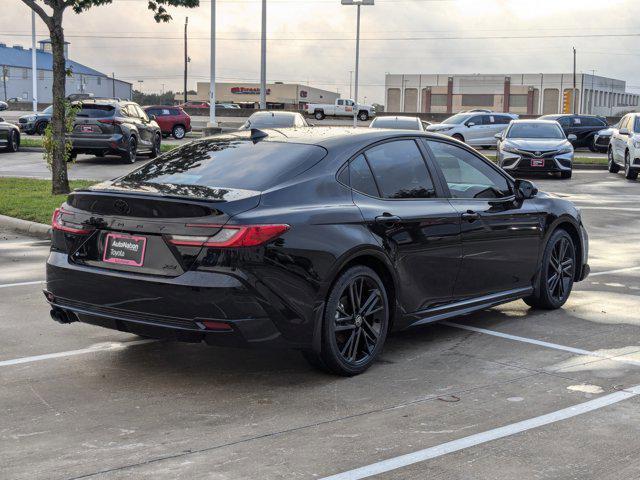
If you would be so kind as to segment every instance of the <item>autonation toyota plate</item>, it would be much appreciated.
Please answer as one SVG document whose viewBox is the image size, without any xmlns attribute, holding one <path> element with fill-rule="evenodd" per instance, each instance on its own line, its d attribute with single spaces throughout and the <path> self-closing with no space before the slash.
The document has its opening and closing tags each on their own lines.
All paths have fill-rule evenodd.
<svg viewBox="0 0 640 480">
<path fill-rule="evenodd" d="M 105 262 L 139 267 L 143 265 L 146 242 L 146 238 L 141 236 L 133 236 L 122 234 L 110 233 L 106 236 L 103 260 Z"/>
</svg>

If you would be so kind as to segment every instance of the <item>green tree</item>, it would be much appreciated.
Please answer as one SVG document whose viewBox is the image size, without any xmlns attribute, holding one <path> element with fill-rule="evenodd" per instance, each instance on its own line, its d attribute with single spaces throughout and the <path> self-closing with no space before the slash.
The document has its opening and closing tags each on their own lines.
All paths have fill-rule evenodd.
<svg viewBox="0 0 640 480">
<path fill-rule="evenodd" d="M 51 123 L 52 137 L 51 148 L 52 194 L 64 194 L 70 191 L 67 172 L 67 165 L 66 161 L 68 156 L 65 137 L 66 128 L 65 115 L 65 78 L 67 74 L 64 53 L 64 41 L 63 16 L 66 10 L 71 9 L 75 14 L 80 14 L 95 6 L 110 5 L 114 0 L 20 0 L 39 16 L 48 28 L 52 44 L 53 66 L 53 83 L 52 87 L 53 109 Z M 156 22 L 169 22 L 172 18 L 164 6 L 193 8 L 199 6 L 199 0 L 148 0 L 148 8 L 153 12 L 153 16 Z"/>
</svg>

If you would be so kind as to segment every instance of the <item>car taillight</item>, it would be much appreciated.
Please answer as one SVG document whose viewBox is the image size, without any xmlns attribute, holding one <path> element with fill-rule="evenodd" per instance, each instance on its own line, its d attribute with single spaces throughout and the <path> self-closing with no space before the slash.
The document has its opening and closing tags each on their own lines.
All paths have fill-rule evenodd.
<svg viewBox="0 0 640 480">
<path fill-rule="evenodd" d="M 66 221 L 61 221 L 61 215 L 66 212 L 61 208 L 56 208 L 53 213 L 51 225 L 53 230 L 57 230 L 62 231 L 67 233 L 80 234 L 89 234 L 94 230 L 82 228 L 81 225 Z"/>
<path fill-rule="evenodd" d="M 102 119 L 97 121 L 100 123 L 114 125 L 120 125 L 123 123 L 119 120 L 113 119 Z"/>
<path fill-rule="evenodd" d="M 252 225 L 242 226 L 236 225 L 230 226 L 208 225 L 204 227 L 221 228 L 215 235 L 211 236 L 173 235 L 168 235 L 168 240 L 172 245 L 220 248 L 226 248 L 249 247 L 261 245 L 285 233 L 290 227 L 284 224 L 274 224 L 270 225 Z M 190 227 L 197 227 L 202 228 L 204 225 L 191 224 Z"/>
</svg>

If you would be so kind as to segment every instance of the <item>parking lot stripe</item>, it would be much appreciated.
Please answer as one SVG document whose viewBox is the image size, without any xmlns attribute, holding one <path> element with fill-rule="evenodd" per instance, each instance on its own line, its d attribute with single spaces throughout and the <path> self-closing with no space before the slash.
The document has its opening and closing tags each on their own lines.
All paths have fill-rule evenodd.
<svg viewBox="0 0 640 480">
<path fill-rule="evenodd" d="M 573 353 L 578 355 L 591 356 L 633 365 L 640 366 L 640 361 L 618 357 L 605 355 L 597 352 L 581 349 L 524 337 L 504 333 L 496 331 L 455 323 L 446 321 L 442 321 L 440 324 L 460 329 L 489 335 L 502 338 L 540 346 L 544 347 Z"/>
<path fill-rule="evenodd" d="M 158 340 L 150 339 L 144 339 L 128 342 L 113 342 L 98 344 L 82 349 L 46 354 L 0 361 L 0 367 L 4 367 L 47 360 L 80 355 L 99 352 L 121 350 L 130 346 L 139 345 L 155 342 Z"/>
<path fill-rule="evenodd" d="M 640 394 L 640 385 L 616 392 L 573 406 L 543 415 L 455 440 L 439 445 L 385 460 L 352 470 L 326 477 L 320 480 L 356 480 L 366 478 L 401 468 L 475 446 L 564 420 L 612 405 L 634 397 Z"/>
<path fill-rule="evenodd" d="M 0 284 L 0 288 L 6 288 L 22 286 L 40 284 L 45 283 L 44 279 L 39 281 L 36 281 L 22 282 L 7 284 Z"/>
<path fill-rule="evenodd" d="M 611 274 L 620 273 L 629 271 L 640 270 L 640 266 L 637 266 L 633 267 L 629 267 L 611 270 L 599 272 L 590 273 L 588 278 L 592 277 L 593 276 L 597 276 Z"/>
</svg>

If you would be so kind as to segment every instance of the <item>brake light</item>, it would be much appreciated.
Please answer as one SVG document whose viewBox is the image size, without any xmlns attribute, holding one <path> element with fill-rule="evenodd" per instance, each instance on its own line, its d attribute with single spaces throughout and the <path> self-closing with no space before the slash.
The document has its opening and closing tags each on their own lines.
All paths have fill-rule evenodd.
<svg viewBox="0 0 640 480">
<path fill-rule="evenodd" d="M 98 123 L 113 125 L 120 125 L 123 123 L 119 120 L 113 119 L 102 119 L 97 121 L 100 122 Z"/>
<path fill-rule="evenodd" d="M 67 222 L 63 222 L 61 219 L 61 215 L 66 212 L 61 208 L 56 208 L 53 213 L 51 225 L 53 230 L 57 230 L 62 231 L 67 233 L 80 234 L 90 234 L 93 230 L 88 229 L 80 228 L 79 229 L 80 225 Z"/>
<path fill-rule="evenodd" d="M 170 244 L 178 246 L 190 246 L 220 248 L 226 248 L 249 247 L 261 245 L 285 233 L 290 227 L 284 224 L 235 226 L 206 225 L 189 224 L 188 227 L 204 227 L 221 228 L 214 236 L 171 235 L 167 238 Z"/>
</svg>

